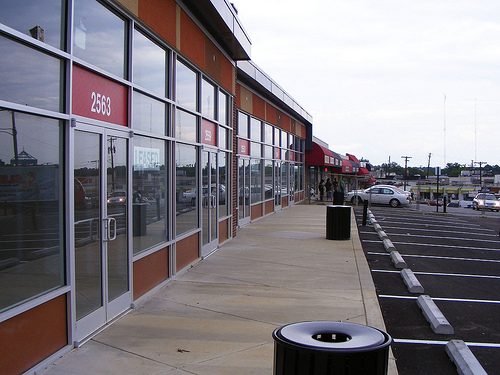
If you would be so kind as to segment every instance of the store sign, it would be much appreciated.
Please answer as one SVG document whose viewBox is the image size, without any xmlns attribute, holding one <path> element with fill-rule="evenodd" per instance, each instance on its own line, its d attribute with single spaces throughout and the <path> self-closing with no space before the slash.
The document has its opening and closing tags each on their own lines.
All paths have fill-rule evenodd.
<svg viewBox="0 0 500 375">
<path fill-rule="evenodd" d="M 98 120 L 109 122 L 120 125 L 127 126 L 127 115 L 128 91 L 126 87 L 116 82 L 82 68 L 76 65 L 73 66 L 72 109 L 72 113 L 78 115 Z"/>
<path fill-rule="evenodd" d="M 239 139 L 238 146 L 238 154 L 243 155 L 250 155 L 250 142 L 247 140 Z"/>
<path fill-rule="evenodd" d="M 202 121 L 202 143 L 208 145 L 217 146 L 217 126 L 216 124 L 211 122 L 204 119 Z"/>
<path fill-rule="evenodd" d="M 281 159 L 281 149 L 279 148 L 274 148 L 274 159 L 279 160 Z"/>
<path fill-rule="evenodd" d="M 134 171 L 146 171 L 144 170 L 159 171 L 160 169 L 160 151 L 159 149 L 134 146 Z"/>
</svg>

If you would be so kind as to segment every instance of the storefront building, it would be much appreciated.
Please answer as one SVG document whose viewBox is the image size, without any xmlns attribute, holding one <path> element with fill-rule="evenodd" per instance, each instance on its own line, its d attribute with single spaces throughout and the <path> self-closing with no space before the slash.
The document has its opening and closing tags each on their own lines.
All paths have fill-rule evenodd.
<svg viewBox="0 0 500 375">
<path fill-rule="evenodd" d="M 66 352 L 85 343 L 91 335 L 112 322 L 189 265 L 206 256 L 235 235 L 238 226 L 304 199 L 304 153 L 312 133 L 312 118 L 267 76 L 251 76 L 253 64 L 238 64 L 250 59 L 250 42 L 231 5 L 227 1 L 155 0 L 51 0 L 5 3 L 0 14 L 0 124 L 0 292 L 0 374 L 15 374 L 42 368 Z"/>
<path fill-rule="evenodd" d="M 357 189 L 365 188 L 375 183 L 375 181 L 369 174 L 368 168 L 372 168 L 366 162 L 360 161 L 352 154 L 341 155 L 329 149 L 328 144 L 313 136 L 313 144 L 311 148 L 306 151 L 305 156 L 307 169 L 307 182 L 309 191 L 316 196 L 319 196 L 318 187 L 321 181 L 325 182 L 328 179 L 338 184 L 337 189 L 341 191 L 340 182 L 341 180 L 345 192 Z"/>
<path fill-rule="evenodd" d="M 236 101 L 237 113 L 235 133 L 235 142 L 236 158 L 234 167 L 235 173 L 236 198 L 234 217 L 236 226 L 244 225 L 256 219 L 292 205 L 305 199 L 305 154 L 306 146 L 311 144 L 312 124 L 312 117 L 279 86 L 251 61 L 238 61 L 238 79 L 236 89 Z"/>
</svg>

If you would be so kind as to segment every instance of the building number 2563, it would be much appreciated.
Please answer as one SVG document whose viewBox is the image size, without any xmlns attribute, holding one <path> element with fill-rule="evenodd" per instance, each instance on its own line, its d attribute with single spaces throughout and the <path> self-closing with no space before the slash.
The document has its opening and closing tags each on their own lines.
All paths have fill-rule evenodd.
<svg viewBox="0 0 500 375">
<path fill-rule="evenodd" d="M 110 97 L 107 97 L 98 93 L 92 92 L 91 97 L 92 101 L 91 112 L 101 114 L 106 116 L 110 116 L 111 114 L 111 101 Z"/>
</svg>

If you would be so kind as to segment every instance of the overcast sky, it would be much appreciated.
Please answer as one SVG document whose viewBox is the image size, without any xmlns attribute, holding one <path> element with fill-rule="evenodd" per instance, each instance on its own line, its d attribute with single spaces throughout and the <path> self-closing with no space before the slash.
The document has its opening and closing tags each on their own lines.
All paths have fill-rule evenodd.
<svg viewBox="0 0 500 375">
<path fill-rule="evenodd" d="M 392 161 L 404 166 L 403 156 L 411 156 L 408 166 L 427 166 L 430 152 L 432 166 L 453 162 L 470 165 L 472 161 L 500 164 L 500 19 L 500 1 L 495 0 L 271 0 L 233 0 L 240 19 L 252 42 L 252 60 L 313 116 L 313 135 L 328 143 L 331 150 L 342 154 L 351 153 L 376 165 Z"/>
</svg>

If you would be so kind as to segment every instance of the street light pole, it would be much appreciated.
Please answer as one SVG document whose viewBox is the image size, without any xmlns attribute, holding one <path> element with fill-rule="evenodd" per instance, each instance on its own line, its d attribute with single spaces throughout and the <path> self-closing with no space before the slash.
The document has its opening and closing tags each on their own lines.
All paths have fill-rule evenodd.
<svg viewBox="0 0 500 375">
<path fill-rule="evenodd" d="M 403 157 L 400 157 L 405 159 L 405 171 L 404 186 L 404 190 L 406 190 L 407 176 L 408 178 L 407 173 L 407 165 L 408 159 L 410 159 L 413 157 L 409 156 L 401 156 Z"/>
</svg>

